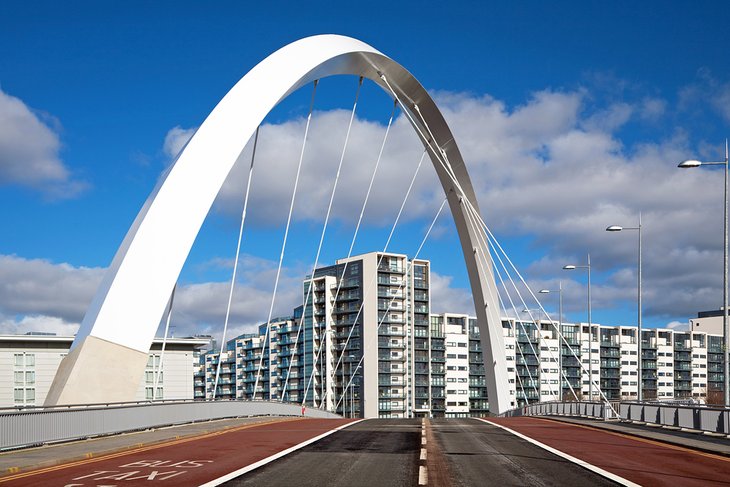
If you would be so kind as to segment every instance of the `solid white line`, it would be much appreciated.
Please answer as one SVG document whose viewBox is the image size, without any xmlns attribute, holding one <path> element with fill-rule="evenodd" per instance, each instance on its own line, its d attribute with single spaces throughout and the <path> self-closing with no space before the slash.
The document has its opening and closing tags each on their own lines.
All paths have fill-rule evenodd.
<svg viewBox="0 0 730 487">
<path fill-rule="evenodd" d="M 474 418 L 502 429 L 539 447 L 547 451 L 578 465 L 597 474 L 609 479 L 622 485 L 630 487 L 641 487 L 641 486 L 624 478 L 577 458 L 549 446 L 529 437 L 504 426 L 482 418 Z"/>
<path fill-rule="evenodd" d="M 419 469 L 419 478 L 418 485 L 427 485 L 428 481 L 428 479 L 427 468 L 424 466 L 420 466 Z"/>
<path fill-rule="evenodd" d="M 308 440 L 256 462 L 201 485 L 200 487 L 212 487 L 217 486 L 269 463 L 328 436 L 336 432 L 356 424 L 364 420 L 359 418 L 359 420 L 340 426 Z"/>
</svg>

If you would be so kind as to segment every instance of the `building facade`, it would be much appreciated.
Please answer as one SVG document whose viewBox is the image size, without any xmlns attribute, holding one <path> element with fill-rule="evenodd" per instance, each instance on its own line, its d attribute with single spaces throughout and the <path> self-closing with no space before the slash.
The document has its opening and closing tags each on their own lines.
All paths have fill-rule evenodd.
<svg viewBox="0 0 730 487">
<path fill-rule="evenodd" d="M 62 358 L 69 352 L 74 337 L 43 333 L 34 333 L 23 335 L 0 335 L 0 407 L 42 406 Z M 194 395 L 194 373 L 199 360 L 199 348 L 209 345 L 209 338 L 168 338 L 165 344 L 164 358 L 162 352 L 162 339 L 156 337 L 151 347 L 148 363 L 136 394 L 136 400 L 141 401 L 157 399 L 192 399 Z"/>
<path fill-rule="evenodd" d="M 428 374 L 423 373 L 430 357 L 420 352 L 429 351 L 423 339 L 430 335 L 430 269 L 428 260 L 411 260 L 403 254 L 373 252 L 337 261 L 335 265 L 319 268 L 303 282 L 302 304 L 291 316 L 272 320 L 269 327 L 260 324 L 258 333 L 242 335 L 225 343 L 222 352 L 211 352 L 204 356 L 196 376 L 195 398 L 212 397 L 216 372 L 219 379 L 215 397 L 226 398 L 281 400 L 302 403 L 354 417 L 404 417 L 412 415 L 418 401 L 417 394 L 431 396 L 415 386 L 429 388 Z"/>
<path fill-rule="evenodd" d="M 302 283 L 302 303 L 291 316 L 273 319 L 267 332 L 266 324 L 260 325 L 257 333 L 242 335 L 225 343 L 222 353 L 212 352 L 204 356 L 195 377 L 195 397 L 280 400 L 300 403 L 354 417 L 455 417 L 487 415 L 489 407 L 479 329 L 475 317 L 454 313 L 430 314 L 430 266 L 427 260 L 411 260 L 401 254 L 375 252 L 337 261 L 333 266 L 319 268 Z M 721 336 L 691 327 L 685 331 L 670 329 L 642 329 L 642 349 L 640 358 L 637 327 L 593 324 L 578 323 L 502 318 L 511 407 L 534 402 L 581 399 L 636 400 L 641 382 L 645 399 L 722 401 L 722 365 Z M 216 372 L 219 384 L 213 395 Z"/>
</svg>

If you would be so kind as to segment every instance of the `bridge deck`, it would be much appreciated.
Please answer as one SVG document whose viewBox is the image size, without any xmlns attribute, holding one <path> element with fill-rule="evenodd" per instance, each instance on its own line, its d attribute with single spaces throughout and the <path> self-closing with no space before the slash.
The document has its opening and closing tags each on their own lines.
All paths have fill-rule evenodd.
<svg viewBox="0 0 730 487">
<path fill-rule="evenodd" d="M 625 435 L 614 431 L 605 431 L 565 422 L 524 417 L 491 419 L 492 423 L 473 419 L 435 420 L 370 420 L 351 425 L 260 468 L 228 477 L 226 485 L 265 485 L 290 487 L 293 483 L 304 486 L 393 486 L 426 484 L 430 486 L 509 485 L 554 485 L 558 486 L 613 485 L 611 481 L 558 455 L 552 453 L 497 426 L 504 426 L 583 461 L 641 485 L 729 485 L 730 458 Z M 212 423 L 161 430 L 169 441 L 103 455 L 110 445 L 145 439 L 145 433 L 2 454 L 0 460 L 6 463 L 23 458 L 27 462 L 68 455 L 72 448 L 95 448 L 93 458 L 0 476 L 0 485 L 70 485 L 76 487 L 99 485 L 148 485 L 152 481 L 168 485 L 200 485 L 252 465 L 264 458 L 349 423 L 345 420 L 257 418 L 216 423 L 223 429 L 212 431 Z M 184 430 L 193 435 L 176 439 Z"/>
<path fill-rule="evenodd" d="M 45 485 L 72 485 L 76 487 L 98 485 L 149 485 L 150 480 L 169 485 L 200 485 L 263 459 L 346 424 L 352 420 L 320 419 L 302 419 L 296 418 L 248 424 L 225 430 L 170 441 L 163 443 L 55 466 L 13 474 L 0 478 L 0 484 L 10 486 Z"/>
<path fill-rule="evenodd" d="M 700 451 L 675 445 L 671 445 L 645 438 L 640 438 L 613 431 L 601 430 L 587 426 L 533 417 L 519 417 L 515 418 L 489 418 L 491 422 L 501 425 L 586 462 L 644 486 L 676 485 L 691 486 L 728 485 L 730 473 L 730 457 Z"/>
</svg>

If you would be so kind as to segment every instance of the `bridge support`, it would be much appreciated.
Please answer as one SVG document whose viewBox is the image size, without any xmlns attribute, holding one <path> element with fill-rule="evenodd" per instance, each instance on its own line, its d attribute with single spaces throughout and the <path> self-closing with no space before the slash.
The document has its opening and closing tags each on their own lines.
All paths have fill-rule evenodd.
<svg viewBox="0 0 730 487">
<path fill-rule="evenodd" d="M 401 101 L 430 156 L 449 203 L 461 242 L 480 328 L 490 407 L 494 413 L 509 409 L 509 388 L 496 285 L 492 274 L 489 253 L 478 236 L 480 229 L 475 226 L 463 197 L 478 212 L 478 204 L 464 163 L 449 127 L 428 93 L 412 75 L 396 62 L 361 41 L 343 36 L 322 35 L 303 39 L 278 50 L 256 66 L 237 83 L 208 116 L 147 200 L 127 234 L 88 310 L 68 356 L 64 360 L 52 385 L 46 404 L 97 402 L 132 399 L 141 379 L 147 354 L 169 297 L 199 230 L 220 189 L 247 142 L 272 108 L 293 91 L 319 78 L 345 74 L 368 78 Z"/>
</svg>

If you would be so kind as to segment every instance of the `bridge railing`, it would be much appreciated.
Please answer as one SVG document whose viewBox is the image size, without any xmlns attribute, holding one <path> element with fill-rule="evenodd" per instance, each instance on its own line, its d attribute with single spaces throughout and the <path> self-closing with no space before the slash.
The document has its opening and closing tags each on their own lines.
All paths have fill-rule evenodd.
<svg viewBox="0 0 730 487">
<path fill-rule="evenodd" d="M 730 408 L 716 407 L 709 407 L 702 405 L 695 405 L 652 402 L 622 402 L 613 403 L 603 402 L 555 402 L 535 403 L 505 412 L 502 416 L 563 416 L 584 417 L 607 420 L 614 419 L 654 424 L 664 426 L 730 435 Z"/>
<path fill-rule="evenodd" d="M 621 419 L 656 424 L 666 426 L 696 430 L 730 435 L 730 408 L 714 407 L 699 405 L 667 404 L 655 403 L 621 402 L 619 409 Z"/>
<path fill-rule="evenodd" d="M 302 416 L 302 408 L 300 404 L 271 401 L 165 401 L 149 403 L 122 403 L 98 405 L 77 405 L 48 408 L 12 409 L 0 410 L 0 450 L 101 436 L 173 425 L 226 418 L 267 415 L 278 416 Z M 337 418 L 341 416 L 325 411 L 307 408 L 304 416 L 319 418 Z"/>
<path fill-rule="evenodd" d="M 582 401 L 578 402 L 554 402 L 536 403 L 528 405 L 505 412 L 502 416 L 572 416 L 587 417 L 601 419 L 613 419 L 617 417 L 615 411 L 618 410 L 616 406 L 606 402 L 599 402 Z"/>
</svg>

